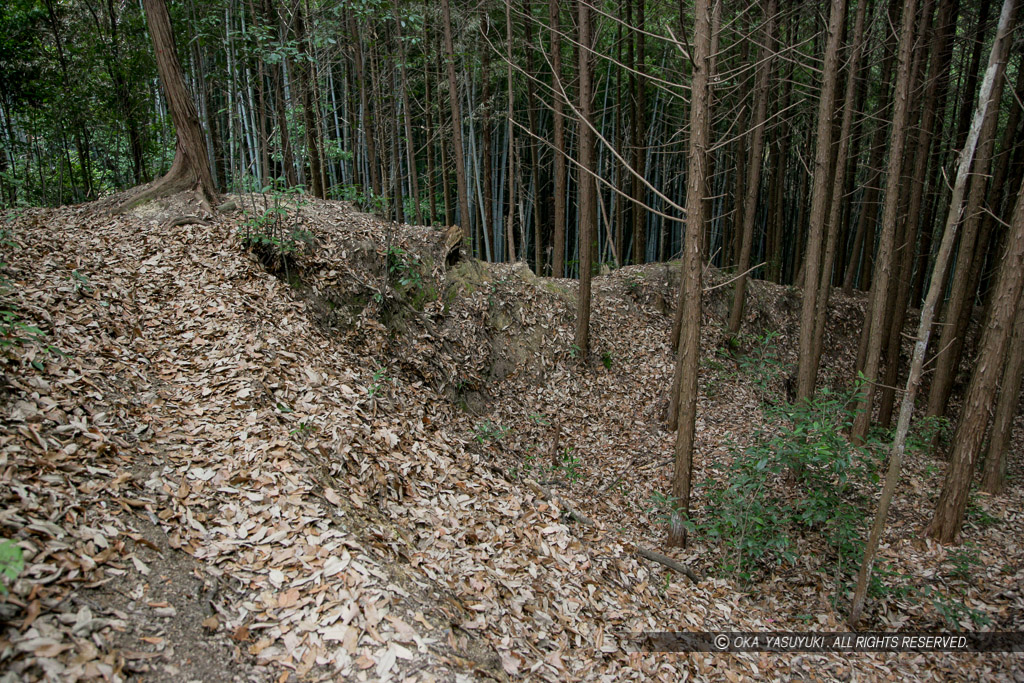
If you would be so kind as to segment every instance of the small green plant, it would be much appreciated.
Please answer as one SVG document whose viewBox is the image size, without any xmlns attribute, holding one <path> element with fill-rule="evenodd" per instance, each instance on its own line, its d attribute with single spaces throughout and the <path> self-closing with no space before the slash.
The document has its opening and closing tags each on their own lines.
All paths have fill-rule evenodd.
<svg viewBox="0 0 1024 683">
<path fill-rule="evenodd" d="M 907 436 L 906 447 L 907 452 L 927 453 L 931 452 L 933 444 L 946 442 L 952 434 L 951 421 L 946 417 L 927 416 L 916 421 Z"/>
<path fill-rule="evenodd" d="M 495 442 L 500 440 L 508 432 L 509 428 L 494 423 L 488 419 L 477 424 L 474 428 L 474 437 L 477 442 L 483 444 L 489 442 Z"/>
<path fill-rule="evenodd" d="M 243 245 L 257 254 L 266 266 L 280 267 L 288 272 L 288 264 L 302 245 L 310 252 L 313 246 L 313 236 L 311 232 L 298 226 L 291 218 L 291 210 L 299 208 L 305 204 L 304 189 L 301 185 L 288 187 L 283 178 L 276 178 L 260 191 L 264 198 L 262 212 L 258 207 L 254 196 L 251 209 L 243 209 L 247 217 L 238 230 Z"/>
<path fill-rule="evenodd" d="M 613 364 L 613 357 L 609 351 L 603 351 L 601 357 L 601 361 L 606 369 L 610 370 Z"/>
<path fill-rule="evenodd" d="M 583 477 L 581 470 L 582 462 L 575 454 L 575 448 L 569 447 L 564 450 L 560 457 L 561 464 L 556 468 L 562 471 L 571 484 L 580 481 Z"/>
<path fill-rule="evenodd" d="M 331 197 L 356 203 L 362 210 L 384 216 L 388 208 L 388 197 L 375 194 L 371 188 L 365 188 L 359 185 L 338 185 L 331 189 Z"/>
<path fill-rule="evenodd" d="M 523 457 L 523 461 L 521 471 L 522 477 L 529 477 L 538 467 L 538 455 L 536 451 L 536 445 L 532 445 L 527 448 L 527 451 Z M 520 469 L 514 466 L 510 468 L 510 472 L 513 477 L 517 477 L 520 473 Z"/>
<path fill-rule="evenodd" d="M 422 285 L 422 275 L 419 269 L 419 261 L 418 257 L 397 246 L 389 246 L 386 253 L 387 265 L 389 275 L 399 286 L 418 290 Z"/>
<path fill-rule="evenodd" d="M 7 595 L 9 589 L 7 584 L 15 581 L 24 567 L 24 561 L 23 552 L 20 546 L 12 540 L 4 540 L 0 545 L 0 593 Z"/>
<path fill-rule="evenodd" d="M 6 267 L 6 251 L 19 248 L 9 227 L 3 225 L 0 229 L 0 352 L 5 354 L 14 348 L 34 344 L 40 345 L 46 353 L 58 356 L 64 355 L 57 347 L 44 343 L 47 334 L 37 327 L 29 324 L 23 320 L 15 303 L 6 301 L 6 296 L 10 291 L 11 285 L 3 271 Z M 42 360 L 36 358 L 31 361 L 31 365 L 37 370 L 41 371 L 45 368 Z M 14 219 L 9 215 L 6 220 L 10 222 Z M 74 278 L 78 271 L 73 271 Z"/>
<path fill-rule="evenodd" d="M 387 371 L 385 367 L 379 366 L 374 372 L 369 386 L 367 391 L 369 396 L 372 397 L 376 396 L 386 382 L 390 381 L 386 373 Z"/>
<path fill-rule="evenodd" d="M 573 343 L 570 347 L 570 357 L 575 359 L 580 357 L 581 353 L 581 348 L 577 344 Z"/>
<path fill-rule="evenodd" d="M 644 273 L 640 272 L 641 273 L 631 273 L 627 275 L 624 281 L 625 287 L 628 294 L 635 296 L 640 293 L 640 289 L 643 283 Z"/>
<path fill-rule="evenodd" d="M 45 338 L 45 333 L 38 328 L 24 323 L 14 310 L 2 309 L 0 313 L 0 349 L 6 349 L 13 346 L 20 346 L 28 343 L 40 341 Z"/>
<path fill-rule="evenodd" d="M 308 436 L 316 432 L 318 428 L 317 425 L 309 421 L 301 421 L 295 428 L 290 431 L 290 435 L 295 435 L 303 437 Z"/>
<path fill-rule="evenodd" d="M 927 585 L 921 592 L 924 597 L 932 601 L 932 605 L 947 627 L 951 629 L 959 629 L 961 621 L 966 618 L 970 619 L 976 627 L 987 626 L 992 620 L 984 612 L 968 606 L 964 603 L 961 595 L 952 594 L 947 595 Z"/>
<path fill-rule="evenodd" d="M 75 293 L 83 293 L 87 295 L 92 294 L 93 289 L 87 276 L 84 275 L 76 269 L 72 271 L 72 280 Z"/>
<path fill-rule="evenodd" d="M 980 528 L 987 528 L 999 524 L 1001 520 L 988 512 L 978 501 L 977 493 L 971 492 L 966 513 L 966 520 Z"/>
<path fill-rule="evenodd" d="M 677 507 L 677 501 L 675 497 L 656 491 L 651 494 L 649 499 L 650 504 L 646 511 L 647 514 L 652 515 L 659 521 L 667 525 Z"/>
<path fill-rule="evenodd" d="M 872 571 L 868 588 L 868 592 L 872 597 L 881 598 L 890 597 L 900 599 L 919 596 L 919 591 L 910 584 L 910 577 L 890 568 L 889 563 L 880 559 L 875 562 L 875 567 Z"/>
<path fill-rule="evenodd" d="M 951 578 L 965 583 L 969 582 L 974 569 L 981 565 L 978 550 L 975 544 L 968 542 L 961 548 L 950 551 L 948 562 L 952 565 L 953 569 L 950 573 Z"/>
<path fill-rule="evenodd" d="M 542 414 L 538 413 L 533 413 L 528 416 L 528 418 L 531 422 L 537 425 L 546 426 L 551 424 L 549 419 Z"/>
<path fill-rule="evenodd" d="M 778 378 L 788 370 L 788 366 L 781 360 L 776 341 L 779 333 L 771 331 L 761 335 L 742 335 L 730 339 L 730 347 L 736 355 L 736 360 L 739 371 L 749 379 L 757 389 L 758 395 L 762 402 L 768 398 Z M 749 352 L 741 354 L 738 351 L 745 347 Z"/>
</svg>

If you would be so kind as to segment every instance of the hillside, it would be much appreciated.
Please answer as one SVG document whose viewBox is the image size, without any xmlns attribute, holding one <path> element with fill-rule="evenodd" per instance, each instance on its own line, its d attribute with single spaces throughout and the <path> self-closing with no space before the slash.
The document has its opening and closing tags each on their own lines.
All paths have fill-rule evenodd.
<svg viewBox="0 0 1024 683">
<path fill-rule="evenodd" d="M 0 410 L 0 530 L 23 549 L 25 565 L 0 608 L 0 680 L 417 680 L 733 680 L 749 678 L 1022 680 L 1020 654 L 662 654 L 626 652 L 624 634 L 642 631 L 844 631 L 845 587 L 829 569 L 829 547 L 813 527 L 795 541 L 796 563 L 762 567 L 746 582 L 722 569 L 722 547 L 696 533 L 690 547 L 670 556 L 696 574 L 696 582 L 638 554 L 638 548 L 666 554 L 657 496 L 668 491 L 674 437 L 662 425 L 674 359 L 667 344 L 678 277 L 671 264 L 628 267 L 595 279 L 591 358 L 579 359 L 572 346 L 575 282 L 537 279 L 524 265 L 445 262 L 444 231 L 385 223 L 344 203 L 315 201 L 287 210 L 282 227 L 296 250 L 283 262 L 266 248 L 244 249 L 246 214 L 236 209 L 205 223 L 174 220 L 195 210 L 171 200 L 114 217 L 96 205 L 22 212 L 8 219 L 3 309 L 8 313 Z M 1024 630 L 1024 499 L 1020 457 L 1010 458 L 1010 491 L 998 500 L 976 499 L 960 546 L 946 548 L 922 540 L 943 462 L 912 451 L 881 550 L 893 588 L 870 598 L 867 627 L 879 630 L 973 629 Z M 728 301 L 727 275 L 707 273 L 698 440 L 698 481 L 720 476 L 759 424 L 774 429 L 771 406 L 784 403 L 789 364 L 794 363 L 799 291 L 753 282 L 746 334 L 736 349 L 723 351 L 721 325 Z M 837 391 L 852 366 L 864 300 L 837 295 L 826 342 L 825 383 Z M 694 508 L 700 517 L 709 488 L 696 489 Z M 235 201 L 258 216 L 265 208 L 242 196 Z"/>
</svg>

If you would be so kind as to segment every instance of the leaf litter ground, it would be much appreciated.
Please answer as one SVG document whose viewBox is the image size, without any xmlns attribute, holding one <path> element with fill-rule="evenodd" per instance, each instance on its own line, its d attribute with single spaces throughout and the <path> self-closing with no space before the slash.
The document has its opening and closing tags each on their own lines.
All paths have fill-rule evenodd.
<svg viewBox="0 0 1024 683">
<path fill-rule="evenodd" d="M 6 352 L 0 430 L 0 529 L 23 548 L 26 567 L 0 606 L 0 680 L 517 680 L 841 679 L 878 678 L 1021 680 L 1020 655 L 888 654 L 640 654 L 623 652 L 617 635 L 646 630 L 845 630 L 834 581 L 808 559 L 746 586 L 715 576 L 715 549 L 700 544 L 668 554 L 702 576 L 699 584 L 637 555 L 638 547 L 662 551 L 663 525 L 648 501 L 669 489 L 673 436 L 662 428 L 673 361 L 667 341 L 678 273 L 664 265 L 626 268 L 595 280 L 592 354 L 580 360 L 572 348 L 574 282 L 537 280 L 523 265 L 463 263 L 446 274 L 436 229 L 389 225 L 341 203 L 312 202 L 290 218 L 313 236 L 277 278 L 239 244 L 240 213 L 221 215 L 209 225 L 163 226 L 184 208 L 172 201 L 115 218 L 90 206 L 24 212 L 9 224 L 19 248 L 7 255 L 5 307 L 47 333 L 44 340 L 12 345 Z M 980 559 L 969 585 L 957 584 L 966 605 L 990 618 L 993 631 L 1024 627 L 1021 462 L 1016 441 L 1008 493 L 996 500 L 979 499 L 964 534 Z M 763 420 L 763 399 L 783 392 L 778 374 L 759 384 L 719 349 L 727 286 L 706 293 L 698 440 L 698 482 Z M 910 458 L 880 555 L 911 584 L 949 590 L 951 549 L 921 541 L 943 463 L 920 453 Z M 798 293 L 755 282 L 747 327 L 776 333 L 781 363 L 794 362 Z M 863 303 L 839 295 L 833 307 L 824 378 L 837 383 L 849 373 Z M 873 601 L 869 626 L 879 629 L 943 628 L 930 602 L 891 596 Z M 395 273 L 416 267 L 422 281 L 399 283 Z M 824 551 L 807 541 L 805 558 Z"/>
</svg>

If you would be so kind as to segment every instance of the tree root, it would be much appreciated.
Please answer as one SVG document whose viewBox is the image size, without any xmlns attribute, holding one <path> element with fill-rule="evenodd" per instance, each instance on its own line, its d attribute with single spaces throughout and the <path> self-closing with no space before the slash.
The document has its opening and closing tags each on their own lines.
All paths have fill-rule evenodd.
<svg viewBox="0 0 1024 683">
<path fill-rule="evenodd" d="M 698 583 L 700 579 L 697 574 L 683 565 L 668 557 L 644 548 L 637 547 L 637 554 L 642 557 L 651 561 L 655 562 L 686 576 L 691 579 L 694 583 Z"/>
<path fill-rule="evenodd" d="M 205 225 L 209 225 L 212 223 L 208 220 L 194 215 L 182 215 L 184 216 L 173 217 L 167 220 L 161 227 L 164 230 L 185 225 L 198 224 Z"/>
</svg>

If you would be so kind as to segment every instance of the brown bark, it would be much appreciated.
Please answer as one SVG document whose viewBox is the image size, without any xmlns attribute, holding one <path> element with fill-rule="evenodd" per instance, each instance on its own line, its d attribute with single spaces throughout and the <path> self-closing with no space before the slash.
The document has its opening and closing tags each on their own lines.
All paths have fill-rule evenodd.
<svg viewBox="0 0 1024 683">
<path fill-rule="evenodd" d="M 490 47 L 486 44 L 490 41 L 487 37 L 487 19 L 485 14 L 481 20 L 483 25 L 481 32 L 483 43 L 481 47 L 482 54 L 481 75 L 481 110 L 482 114 L 480 124 L 481 137 L 480 152 L 483 167 L 482 188 L 483 200 L 481 210 L 481 230 L 493 235 L 496 227 L 493 209 L 493 174 L 491 120 L 490 65 Z M 496 261 L 501 261 L 503 256 L 495 251 L 492 258 Z M 497 235 L 494 235 L 494 244 L 497 245 Z"/>
<path fill-rule="evenodd" d="M 276 115 L 281 147 L 283 170 L 283 176 L 288 186 L 293 186 L 298 183 L 290 137 L 287 116 L 288 109 L 284 91 L 284 78 L 283 69 L 280 62 L 273 63 L 272 74 Z M 281 41 L 279 17 L 272 0 L 263 0 L 262 9 L 265 20 L 269 26 L 275 27 L 276 37 Z"/>
<path fill-rule="evenodd" d="M 401 31 L 401 20 L 396 16 L 395 23 L 399 48 L 401 91 L 407 164 L 411 191 L 414 204 L 414 209 L 416 224 L 424 224 L 421 206 L 419 182 L 412 125 L 412 114 L 410 104 L 407 70 L 407 58 L 404 38 Z"/>
<path fill-rule="evenodd" d="M 840 123 L 839 140 L 835 155 L 829 216 L 826 223 L 827 236 L 820 278 L 818 285 L 819 289 L 813 339 L 813 358 L 812 365 L 815 369 L 819 367 L 823 348 L 824 332 L 827 319 L 827 311 L 832 289 L 833 270 L 835 265 L 842 210 L 847 204 L 844 191 L 848 166 L 845 162 L 850 146 L 858 77 L 863 49 L 867 2 L 859 2 L 856 13 L 852 48 L 844 97 L 843 115 Z"/>
<path fill-rule="evenodd" d="M 382 185 L 379 170 L 374 130 L 375 126 L 375 118 L 370 110 L 370 100 L 365 76 L 364 57 L 361 36 L 354 13 L 349 13 L 349 27 L 355 52 L 353 62 L 355 74 L 359 92 L 361 127 L 364 132 L 371 187 L 374 194 L 379 197 L 382 193 Z"/>
<path fill-rule="evenodd" d="M 632 0 L 626 0 L 618 5 L 620 21 L 616 22 L 616 60 L 627 67 L 616 71 L 615 144 L 615 149 L 628 150 L 630 110 L 632 99 L 632 76 L 627 72 L 633 68 L 635 60 L 633 33 L 627 27 L 632 26 Z M 626 242 L 627 234 L 631 237 L 632 218 L 631 185 L 632 179 L 625 153 L 622 159 L 616 159 L 617 184 L 618 194 L 615 200 L 615 214 L 614 218 L 616 253 L 620 255 L 623 264 L 627 263 L 627 255 L 630 249 Z"/>
<path fill-rule="evenodd" d="M 423 75 L 425 92 L 424 107 L 425 132 L 426 142 L 427 187 L 429 207 L 428 225 L 433 225 L 437 218 L 438 213 L 435 178 L 435 134 L 433 124 L 433 100 L 431 96 L 431 70 L 426 68 Z M 426 40 L 427 45 L 430 45 L 429 34 Z"/>
<path fill-rule="evenodd" d="M 631 132 L 632 166 L 633 170 L 631 194 L 632 200 L 633 263 L 641 264 L 646 261 L 646 223 L 647 215 L 644 209 L 645 188 L 640 178 L 645 175 L 646 155 L 646 142 L 644 138 L 646 126 L 645 80 L 643 76 L 645 67 L 646 52 L 645 29 L 645 10 L 646 0 L 637 0 L 636 29 L 633 36 L 636 46 L 635 72 L 631 72 L 631 83 L 632 95 L 631 102 L 632 124 Z"/>
<path fill-rule="evenodd" d="M 326 188 L 322 171 L 321 143 L 316 113 L 316 101 L 314 89 L 314 79 L 311 74 L 313 62 L 313 57 L 308 44 L 301 3 L 297 2 L 294 8 L 294 31 L 296 40 L 302 53 L 294 63 L 294 70 L 302 96 L 304 131 L 309 167 L 310 192 L 315 196 L 322 199 L 326 197 Z"/>
<path fill-rule="evenodd" d="M 550 54 L 554 92 L 552 97 L 554 162 L 553 197 L 553 230 L 552 277 L 562 278 L 565 258 L 565 229 L 567 172 L 565 158 L 566 152 L 564 126 L 564 112 L 561 58 L 559 15 L 559 0 L 549 0 L 550 42 Z"/>
<path fill-rule="evenodd" d="M 370 91 L 368 95 L 374 116 L 368 120 L 365 130 L 368 142 L 373 137 L 379 167 L 377 172 L 380 179 L 381 198 L 385 199 L 391 191 L 390 167 L 386 136 L 392 118 L 386 108 L 383 77 L 380 71 L 382 64 L 379 52 L 382 46 L 375 32 L 371 32 L 368 42 L 370 48 L 366 58 L 369 69 L 368 80 Z"/>
<path fill-rule="evenodd" d="M 991 0 L 981 0 L 978 15 L 978 21 L 974 30 L 974 35 L 971 41 L 972 49 L 970 64 L 966 71 L 966 78 L 960 110 L 956 120 L 957 124 L 956 140 L 954 149 L 961 149 L 969 127 L 977 91 L 980 72 L 981 59 L 985 42 L 985 35 L 989 27 L 989 14 L 991 10 Z"/>
<path fill-rule="evenodd" d="M 785 195 L 787 164 L 794 134 L 789 125 L 781 127 L 780 139 L 775 141 L 772 165 L 768 228 L 769 232 L 768 280 L 782 284 L 785 241 Z M 783 78 L 783 91 L 780 98 L 779 111 L 787 110 L 790 106 L 793 94 L 793 86 L 794 62 L 788 61 L 789 68 Z M 792 12 L 785 43 L 793 43 L 796 37 L 801 13 L 799 6 Z"/>
<path fill-rule="evenodd" d="M 992 310 L 982 340 L 981 348 L 963 406 L 963 411 L 954 437 L 944 482 L 928 534 L 942 543 L 952 543 L 960 529 L 964 516 L 975 463 L 981 447 L 1002 367 L 1010 332 L 1024 283 L 1024 184 L 1022 184 L 1013 218 L 1011 238 L 1001 264 L 999 277 L 994 294 Z"/>
<path fill-rule="evenodd" d="M 931 156 L 932 138 L 936 117 L 936 104 L 948 64 L 944 57 L 949 54 L 949 45 L 953 28 L 952 15 L 955 4 L 954 0 L 943 0 L 939 8 L 934 27 L 934 34 L 930 49 L 929 66 L 922 106 L 922 118 L 918 133 L 906 223 L 908 233 L 902 248 L 899 271 L 901 275 L 893 309 L 894 316 L 889 329 L 886 352 L 887 362 L 883 383 L 879 412 L 879 423 L 884 427 L 889 427 L 895 402 L 895 387 L 898 377 L 901 333 L 905 323 L 912 283 L 916 241 L 918 231 L 928 163 Z"/>
<path fill-rule="evenodd" d="M 404 205 L 404 198 L 401 168 L 399 121 L 398 109 L 399 95 L 395 91 L 399 89 L 395 73 L 394 65 L 392 65 L 391 74 L 392 91 L 388 97 L 389 105 L 389 118 L 391 122 L 391 138 L 390 143 L 391 161 L 390 186 L 394 220 L 400 224 L 406 221 Z"/>
<path fill-rule="evenodd" d="M 986 454 L 981 490 L 993 495 L 999 495 L 1005 488 L 1009 447 L 1014 425 L 1014 418 L 1017 412 L 1024 373 L 1024 306 L 1018 305 L 1016 320 L 1002 377 L 1000 392 L 990 433 L 989 445 Z"/>
<path fill-rule="evenodd" d="M 513 77 L 511 3 L 506 4 L 506 44 L 507 84 L 507 117 L 508 189 L 506 223 L 506 241 L 508 258 L 509 262 L 516 262 L 516 256 L 514 234 L 514 217 L 516 202 L 516 186 L 518 149 L 515 142 L 514 129 L 514 102 Z"/>
<path fill-rule="evenodd" d="M 711 33 L 708 3 L 696 2 L 695 6 L 690 121 L 691 140 L 688 155 L 687 196 L 687 219 L 679 300 L 685 316 L 681 332 L 673 383 L 676 409 L 673 414 L 678 425 L 675 446 L 675 464 L 672 485 L 673 508 L 667 544 L 671 546 L 685 546 L 686 536 L 683 520 L 689 515 L 689 504 L 692 485 L 697 401 L 697 379 L 700 350 L 702 239 L 702 205 L 705 186 L 705 166 L 707 158 L 709 112 L 707 110 Z"/>
<path fill-rule="evenodd" d="M 580 358 L 586 359 L 589 352 L 589 331 L 591 300 L 592 256 L 591 244 L 594 240 L 596 224 L 596 187 L 592 175 L 594 168 L 595 136 L 591 126 L 592 69 L 590 48 L 592 43 L 590 7 L 587 2 L 578 2 L 579 56 L 579 135 L 578 150 L 579 178 L 578 184 L 579 214 L 579 292 L 577 300 L 577 317 L 575 335 L 575 342 Z"/>
<path fill-rule="evenodd" d="M 164 0 L 142 0 L 156 59 L 158 71 L 176 131 L 176 143 L 175 156 L 170 169 L 166 175 L 132 197 L 121 207 L 123 211 L 155 198 L 191 189 L 195 191 L 198 197 L 209 211 L 216 205 L 216 191 L 210 170 L 206 148 L 206 142 L 193 101 L 185 85 L 182 68 L 178 59 L 169 14 Z"/>
<path fill-rule="evenodd" d="M 877 206 L 882 167 L 885 151 L 885 139 L 890 125 L 885 113 L 891 105 L 892 88 L 889 84 L 895 53 L 893 49 L 893 42 L 897 36 L 892 32 L 886 42 L 881 72 L 886 81 L 882 84 L 876 123 L 871 142 L 868 176 L 865 185 L 865 190 L 862 197 L 854 245 L 843 281 L 843 290 L 850 293 L 855 285 L 861 289 L 866 289 L 873 269 L 874 257 L 875 230 L 877 223 Z M 889 7 L 888 14 L 890 22 L 899 3 L 892 1 Z"/>
<path fill-rule="evenodd" d="M 540 197 L 540 181 L 539 144 L 535 136 L 539 135 L 537 120 L 535 87 L 533 79 L 537 77 L 533 62 L 533 12 L 530 0 L 523 0 L 523 11 L 526 16 L 524 23 L 524 40 L 526 47 L 526 70 L 529 77 L 526 84 L 528 125 L 531 135 L 528 143 L 530 152 L 530 169 L 533 191 L 534 273 L 539 276 L 543 274 L 543 246 L 542 217 Z"/>
<path fill-rule="evenodd" d="M 711 136 L 713 132 L 709 119 L 708 157 L 705 167 L 705 187 L 703 193 L 702 210 L 703 214 L 702 221 L 704 232 L 702 239 L 702 257 L 705 263 L 711 264 L 713 260 L 720 256 L 720 248 L 713 255 L 711 251 L 712 245 L 713 208 L 712 189 L 716 187 L 718 171 L 716 167 L 719 154 L 715 151 L 711 151 Z M 709 50 L 708 73 L 708 91 L 706 107 L 709 112 L 713 109 L 718 54 L 722 20 L 722 0 L 714 0 L 711 5 L 711 41 Z"/>
<path fill-rule="evenodd" d="M 923 199 L 921 244 L 917 258 L 917 266 L 912 287 L 911 301 L 918 301 L 922 300 L 931 253 L 932 244 L 939 236 L 932 233 L 937 228 L 935 218 L 938 203 L 935 188 L 939 185 L 944 150 L 941 144 L 945 123 L 945 111 L 948 98 L 950 81 L 950 66 L 952 62 L 953 48 L 952 36 L 955 35 L 958 13 L 960 5 L 958 1 L 952 1 L 953 6 L 945 25 L 938 26 L 936 30 L 946 32 L 949 36 L 940 59 L 938 94 L 934 106 L 936 114 L 932 139 L 932 148 L 929 160 L 929 169 L 926 174 L 926 186 Z"/>
</svg>

